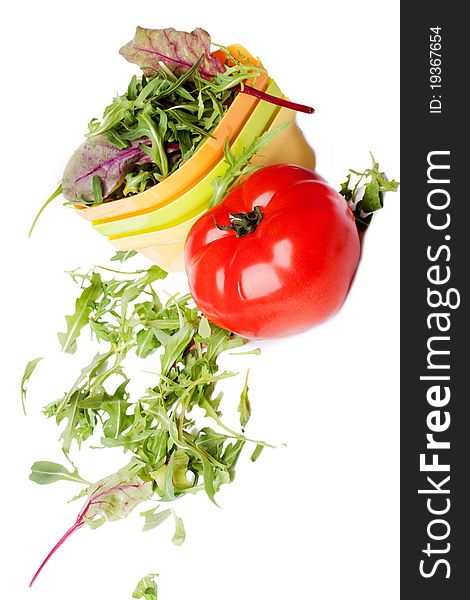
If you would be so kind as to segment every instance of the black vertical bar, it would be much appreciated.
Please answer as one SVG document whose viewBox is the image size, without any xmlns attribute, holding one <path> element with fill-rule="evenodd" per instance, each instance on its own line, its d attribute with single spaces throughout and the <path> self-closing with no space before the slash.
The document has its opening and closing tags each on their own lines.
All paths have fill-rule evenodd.
<svg viewBox="0 0 470 600">
<path fill-rule="evenodd" d="M 401 3 L 401 196 L 402 200 L 401 301 L 401 599 L 461 600 L 469 594 L 468 578 L 470 573 L 470 397 L 468 380 L 470 375 L 469 314 L 468 307 L 470 268 L 470 145 L 465 143 L 470 133 L 468 99 L 468 27 L 463 11 L 464 4 L 431 0 L 425 3 Z M 441 166 L 428 171 L 431 163 Z M 434 459 L 437 470 L 429 470 Z M 420 455 L 424 455 L 423 464 L 420 469 Z"/>
</svg>

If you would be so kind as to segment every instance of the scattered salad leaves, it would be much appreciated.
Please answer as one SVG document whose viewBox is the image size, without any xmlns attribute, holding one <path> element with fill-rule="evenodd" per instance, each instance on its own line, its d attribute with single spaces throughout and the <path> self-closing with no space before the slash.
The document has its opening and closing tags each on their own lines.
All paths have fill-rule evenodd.
<svg viewBox="0 0 470 600">
<path fill-rule="evenodd" d="M 133 593 L 132 598 L 138 599 L 151 600 L 158 600 L 158 587 L 155 578 L 158 577 L 158 574 L 149 574 L 141 579 L 135 589 Z"/>
<path fill-rule="evenodd" d="M 250 418 L 251 414 L 251 407 L 248 395 L 248 382 L 249 372 L 248 370 L 246 377 L 245 383 L 240 398 L 238 409 L 240 416 L 240 424 L 243 431 Z"/>
<path fill-rule="evenodd" d="M 177 547 L 183 544 L 185 540 L 186 534 L 182 519 L 176 515 L 175 510 L 171 509 L 172 514 L 174 518 L 175 524 L 175 531 L 173 536 L 172 541 Z"/>
<path fill-rule="evenodd" d="M 237 352 L 232 352 L 229 354 L 237 356 L 244 355 L 260 355 L 261 353 L 261 349 L 259 348 L 253 348 L 255 349 L 245 351 Z"/>
<path fill-rule="evenodd" d="M 89 316 L 94 307 L 95 302 L 101 293 L 101 278 L 98 273 L 94 273 L 93 277 L 91 278 L 88 286 L 84 288 L 82 292 L 76 301 L 75 308 L 75 312 L 71 315 L 66 317 L 67 329 L 65 333 L 59 333 L 58 336 L 63 352 L 75 353 L 76 348 L 76 342 L 81 330 L 88 322 Z"/>
<path fill-rule="evenodd" d="M 198 333 L 201 337 L 201 338 L 205 339 L 209 338 L 212 332 L 210 324 L 206 317 L 202 316 L 199 325 L 198 329 Z"/>
<path fill-rule="evenodd" d="M 110 259 L 111 261 L 124 262 L 129 259 L 137 255 L 137 251 L 133 250 L 129 250 L 125 251 L 117 251 L 115 255 Z"/>
<path fill-rule="evenodd" d="M 352 210 L 359 228 L 366 229 L 372 220 L 373 212 L 383 208 L 384 195 L 386 191 L 396 192 L 399 186 L 399 182 L 395 180 L 389 180 L 384 172 L 379 171 L 379 164 L 371 154 L 372 162 L 372 167 L 361 172 L 351 169 L 346 179 L 341 185 L 340 194 L 344 196 Z M 354 175 L 357 178 L 353 186 L 351 180 Z"/>
<path fill-rule="evenodd" d="M 61 480 L 63 480 L 86 484 L 91 483 L 81 478 L 76 468 L 73 473 L 58 463 L 46 461 L 38 461 L 33 464 L 31 468 L 31 473 L 29 477 L 30 480 L 41 485 L 48 484 Z"/>
<path fill-rule="evenodd" d="M 142 531 L 147 531 L 156 528 L 167 520 L 171 516 L 173 516 L 175 527 L 174 534 L 172 540 L 174 544 L 178 546 L 184 543 L 186 535 L 182 519 L 178 516 L 172 508 L 159 511 L 159 504 L 157 506 L 147 511 L 141 512 L 140 514 L 145 517 L 145 523 Z"/>
<path fill-rule="evenodd" d="M 23 412 L 26 416 L 26 398 L 27 386 L 30 378 L 32 374 L 35 370 L 40 361 L 44 358 L 39 357 L 29 361 L 26 366 L 22 377 L 21 384 L 21 396 Z"/>
<path fill-rule="evenodd" d="M 145 523 L 142 531 L 147 531 L 153 529 L 157 527 L 167 520 L 171 515 L 171 510 L 167 509 L 157 512 L 159 505 L 147 511 L 141 512 L 140 515 L 145 517 Z"/>
<path fill-rule="evenodd" d="M 264 446 L 260 444 L 258 444 L 255 449 L 253 453 L 250 458 L 252 462 L 256 462 L 264 448 Z"/>
<path fill-rule="evenodd" d="M 252 442 L 256 458 L 267 443 L 246 438 L 243 432 L 232 430 L 222 419 L 223 394 L 216 389 L 219 381 L 236 376 L 235 372 L 218 369 L 218 358 L 221 353 L 245 345 L 245 340 L 209 322 L 195 306 L 189 294 L 171 296 L 165 302 L 153 287 L 156 281 L 165 277 L 165 271 L 154 265 L 147 269 L 128 272 L 101 266 L 84 273 L 76 270 L 68 273 L 80 288 L 74 314 L 67 317 L 67 331 L 59 336 L 63 350 L 72 353 L 84 329 L 90 332 L 96 343 L 96 352 L 63 396 L 44 407 L 44 414 L 63 426 L 61 436 L 63 452 L 68 456 L 74 444 L 79 448 L 94 432 L 100 436 L 101 448 L 120 448 L 131 456 L 122 468 L 95 483 L 90 483 L 80 476 L 76 468 L 72 471 L 56 463 L 40 461 L 33 464 L 30 478 L 37 483 L 46 484 L 61 480 L 76 482 L 85 486 L 75 498 L 86 496 L 86 500 L 74 523 L 49 553 L 33 578 L 33 583 L 48 560 L 70 535 L 86 524 L 95 529 L 108 521 L 125 518 L 135 507 L 154 497 L 171 505 L 160 512 L 159 505 L 141 513 L 145 517 L 144 530 L 154 529 L 172 515 L 174 522 L 173 544 L 181 545 L 187 535 L 182 521 L 173 508 L 174 502 L 188 494 L 204 491 L 212 502 L 221 486 L 234 480 L 236 464 L 245 445 Z M 126 359 L 131 353 L 161 363 L 153 385 L 136 398 L 127 390 L 130 379 Z M 251 412 L 246 379 L 241 395 L 239 408 L 242 427 L 246 426 Z"/>
</svg>

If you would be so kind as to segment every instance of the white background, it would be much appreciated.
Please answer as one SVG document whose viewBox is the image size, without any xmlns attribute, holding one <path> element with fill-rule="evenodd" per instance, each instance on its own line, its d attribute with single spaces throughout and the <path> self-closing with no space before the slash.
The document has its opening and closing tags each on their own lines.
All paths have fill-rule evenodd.
<svg viewBox="0 0 470 600">
<path fill-rule="evenodd" d="M 332 0 L 325 2 L 267 2 L 149 1 L 17 2 L 5 7 L 1 28 L 2 85 L 1 102 L 2 319 L 1 534 L 3 549 L 0 597 L 17 599 L 128 600 L 138 579 L 149 572 L 159 572 L 161 600 L 318 599 L 392 600 L 398 598 L 398 475 L 399 211 L 398 194 L 386 196 L 386 208 L 376 217 L 366 238 L 359 270 L 345 305 L 331 321 L 302 335 L 262 345 L 261 357 L 230 358 L 230 368 L 251 369 L 252 420 L 247 433 L 285 445 L 264 453 L 255 465 L 242 459 L 235 482 L 220 493 L 218 510 L 202 495 L 185 499 L 178 508 L 187 528 L 187 541 L 180 549 L 171 544 L 171 522 L 144 534 L 137 511 L 126 520 L 91 531 L 83 528 L 60 549 L 30 592 L 26 585 L 44 555 L 74 520 L 80 504 L 65 503 L 79 489 L 67 482 L 41 487 L 28 480 L 29 467 L 34 460 L 62 460 L 58 440 L 59 430 L 41 414 L 41 407 L 61 395 L 89 354 L 85 343 L 75 356 L 60 356 L 55 332 L 64 329 L 64 315 L 72 310 L 76 290 L 63 270 L 106 262 L 114 251 L 90 226 L 56 201 L 44 214 L 31 241 L 25 235 L 37 208 L 56 186 L 68 156 L 81 141 L 90 117 L 98 116 L 116 91 L 123 91 L 134 68 L 118 56 L 118 48 L 132 38 L 135 26 L 208 29 L 214 40 L 224 44 L 240 42 L 263 61 L 280 86 L 294 100 L 315 106 L 316 114 L 298 118 L 318 157 L 318 170 L 336 186 L 343 180 L 348 168 L 365 168 L 371 149 L 391 177 L 399 177 L 398 1 Z M 127 461 L 120 451 L 73 453 L 85 478 L 100 478 Z M 47 356 L 31 379 L 27 418 L 22 416 L 18 386 L 26 361 L 37 356 Z M 227 386 L 233 424 L 241 380 Z M 183 274 L 162 285 L 166 289 L 185 289 Z M 131 264 L 146 265 L 144 258 Z"/>
</svg>

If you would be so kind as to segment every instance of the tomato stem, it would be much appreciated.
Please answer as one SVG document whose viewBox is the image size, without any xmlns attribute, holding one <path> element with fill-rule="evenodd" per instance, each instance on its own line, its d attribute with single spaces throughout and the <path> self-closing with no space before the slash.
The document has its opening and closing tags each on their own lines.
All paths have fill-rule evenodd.
<svg viewBox="0 0 470 600">
<path fill-rule="evenodd" d="M 255 231 L 263 217 L 260 206 L 255 206 L 253 210 L 248 212 L 232 213 L 229 214 L 230 224 L 226 225 L 219 225 L 214 218 L 214 223 L 217 228 L 224 231 L 232 230 L 235 231 L 236 237 L 243 237 Z"/>
</svg>

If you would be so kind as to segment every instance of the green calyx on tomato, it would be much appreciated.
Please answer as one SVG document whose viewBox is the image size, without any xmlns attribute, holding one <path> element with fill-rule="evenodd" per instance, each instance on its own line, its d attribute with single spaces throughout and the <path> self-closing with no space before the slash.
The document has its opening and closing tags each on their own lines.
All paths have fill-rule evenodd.
<svg viewBox="0 0 470 600">
<path fill-rule="evenodd" d="M 214 220 L 215 225 L 220 230 L 225 231 L 234 230 L 236 237 L 242 237 L 254 232 L 263 218 L 261 210 L 259 206 L 255 206 L 252 211 L 237 213 L 229 213 L 230 225 L 220 225 Z"/>
</svg>

